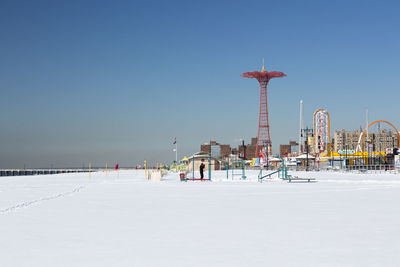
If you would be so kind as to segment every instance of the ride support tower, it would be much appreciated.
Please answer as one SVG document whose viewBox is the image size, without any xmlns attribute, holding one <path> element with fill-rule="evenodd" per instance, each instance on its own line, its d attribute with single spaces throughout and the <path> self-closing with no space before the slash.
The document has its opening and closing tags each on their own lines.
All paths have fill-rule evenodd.
<svg viewBox="0 0 400 267">
<path fill-rule="evenodd" d="M 286 76 L 286 74 L 282 72 L 274 71 L 266 71 L 263 64 L 261 71 L 246 72 L 240 75 L 246 78 L 253 78 L 257 79 L 260 85 L 260 99 L 259 116 L 259 120 L 257 140 L 257 144 L 256 148 L 255 157 L 258 158 L 260 154 L 263 154 L 265 148 L 267 154 L 270 155 L 272 154 L 272 145 L 270 133 L 270 130 L 267 95 L 267 87 L 270 79 L 274 78 L 278 78 Z"/>
</svg>

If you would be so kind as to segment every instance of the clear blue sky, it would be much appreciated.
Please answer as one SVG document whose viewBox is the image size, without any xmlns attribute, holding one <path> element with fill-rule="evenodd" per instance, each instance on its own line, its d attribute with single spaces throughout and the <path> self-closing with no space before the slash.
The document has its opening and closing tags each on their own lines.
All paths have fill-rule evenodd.
<svg viewBox="0 0 400 267">
<path fill-rule="evenodd" d="M 172 140 L 176 136 L 179 143 L 180 157 L 198 151 L 200 144 L 212 139 L 233 145 L 241 138 L 248 140 L 257 135 L 259 88 L 256 81 L 239 77 L 241 73 L 260 69 L 264 57 L 266 69 L 286 72 L 287 77 L 271 80 L 269 88 L 269 102 L 272 140 L 275 152 L 280 144 L 298 138 L 299 99 L 303 99 L 305 124 L 311 127 L 313 110 L 324 107 L 331 113 L 332 129 L 356 129 L 365 124 L 365 109 L 369 108 L 370 120 L 385 119 L 400 127 L 399 105 L 400 20 L 399 1 L 0 1 L 0 89 L 1 93 L 0 116 L 0 167 L 58 167 L 87 165 L 90 159 L 99 165 L 118 163 L 123 166 L 141 164 L 143 160 L 169 162 L 174 159 Z"/>
</svg>

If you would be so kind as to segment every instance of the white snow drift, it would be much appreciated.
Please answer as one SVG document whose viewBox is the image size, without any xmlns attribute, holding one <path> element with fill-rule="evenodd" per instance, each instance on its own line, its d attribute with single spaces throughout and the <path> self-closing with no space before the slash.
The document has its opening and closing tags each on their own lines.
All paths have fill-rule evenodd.
<svg viewBox="0 0 400 267">
<path fill-rule="evenodd" d="M 94 173 L 90 179 L 86 174 L 65 174 L 42 176 L 12 177 L 0 177 L 0 256 L 1 266 L 397 266 L 400 261 L 400 174 L 292 173 L 301 177 L 312 177 L 318 180 L 314 183 L 289 183 L 276 179 L 257 184 L 257 171 L 246 171 L 248 180 L 227 180 L 225 171 L 213 172 L 213 182 L 180 182 L 177 174 L 169 173 L 160 183 L 145 180 L 143 171 L 132 171 L 110 172 L 107 177 L 104 172 Z"/>
</svg>

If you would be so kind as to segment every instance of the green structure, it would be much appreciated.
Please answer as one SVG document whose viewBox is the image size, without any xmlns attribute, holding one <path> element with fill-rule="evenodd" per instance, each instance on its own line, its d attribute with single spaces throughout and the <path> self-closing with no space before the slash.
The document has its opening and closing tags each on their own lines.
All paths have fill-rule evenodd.
<svg viewBox="0 0 400 267">
<path fill-rule="evenodd" d="M 263 179 L 271 179 L 273 174 L 278 174 L 278 177 L 283 180 L 288 181 L 289 183 L 293 181 L 304 181 L 308 182 L 315 181 L 315 178 L 309 178 L 311 177 L 305 178 L 300 178 L 297 176 L 288 175 L 287 167 L 284 163 L 284 161 L 281 157 L 281 168 L 275 171 L 263 175 L 261 167 L 260 172 L 258 176 L 258 181 L 262 183 Z"/>
<path fill-rule="evenodd" d="M 240 176 L 241 179 L 246 179 L 245 170 L 245 162 L 242 158 L 242 160 L 236 160 L 232 162 L 231 173 L 232 179 L 233 181 L 235 176 Z M 227 174 L 227 179 L 229 179 L 229 166 L 228 162 L 226 166 Z"/>
<path fill-rule="evenodd" d="M 289 175 L 288 174 L 287 167 L 284 162 L 283 158 L 279 158 L 281 159 L 281 165 L 280 169 L 277 170 L 263 175 L 263 170 L 261 167 L 258 177 L 258 181 L 262 183 L 263 179 L 271 179 L 273 174 L 278 174 L 278 177 L 281 179 L 286 180 L 292 177 Z"/>
</svg>

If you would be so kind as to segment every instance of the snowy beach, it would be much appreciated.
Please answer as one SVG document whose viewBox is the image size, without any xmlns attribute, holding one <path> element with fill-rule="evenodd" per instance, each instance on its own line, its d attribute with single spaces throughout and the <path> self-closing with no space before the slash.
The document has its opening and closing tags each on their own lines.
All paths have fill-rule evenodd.
<svg viewBox="0 0 400 267">
<path fill-rule="evenodd" d="M 225 171 L 213 171 L 213 182 L 180 182 L 177 173 L 168 173 L 161 182 L 146 181 L 142 170 L 122 170 L 118 172 L 96 172 L 89 179 L 88 174 L 63 174 L 40 176 L 2 177 L 0 181 L 0 212 L 1 230 L 0 249 L 1 266 L 332 266 L 397 266 L 400 261 L 400 208 L 400 174 L 367 174 L 320 172 L 290 172 L 296 176 L 316 178 L 316 182 L 288 182 L 277 179 L 268 180 L 262 183 L 257 182 L 258 171 L 246 171 L 247 180 L 227 180 Z"/>
</svg>

